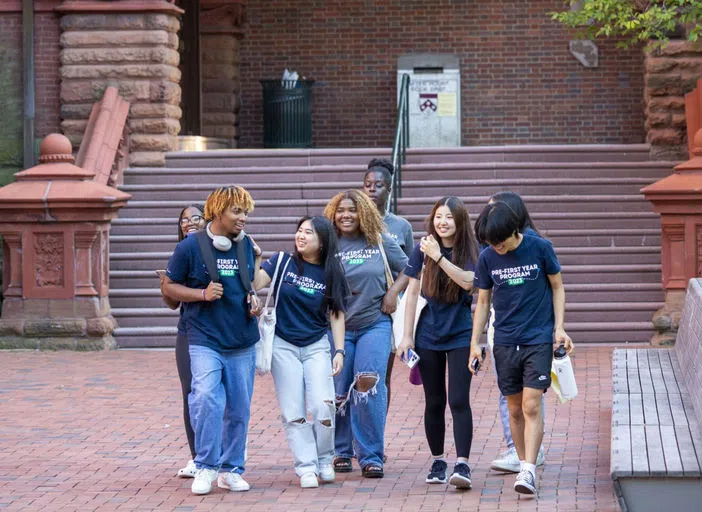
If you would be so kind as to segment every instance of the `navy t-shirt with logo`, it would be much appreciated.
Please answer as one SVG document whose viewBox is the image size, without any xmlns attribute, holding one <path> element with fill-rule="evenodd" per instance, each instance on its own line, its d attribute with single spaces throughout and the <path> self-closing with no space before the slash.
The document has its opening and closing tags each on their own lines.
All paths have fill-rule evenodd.
<svg viewBox="0 0 702 512">
<path fill-rule="evenodd" d="M 470 346 L 472 331 L 471 305 L 473 298 L 472 294 L 465 290 L 461 290 L 458 303 L 445 303 L 432 298 L 427 298 L 427 304 L 421 314 L 415 334 L 415 346 L 422 349 L 435 350 L 450 350 Z M 411 278 L 419 279 L 424 261 L 424 255 L 420 249 L 420 245 L 418 242 L 414 247 L 404 274 Z M 441 252 L 447 260 L 451 260 L 452 248 L 441 248 Z M 475 266 L 473 261 L 468 260 L 464 265 L 464 270 L 474 271 Z"/>
<path fill-rule="evenodd" d="M 321 339 L 327 332 L 329 323 L 327 312 L 322 310 L 321 306 L 326 289 L 323 265 L 312 264 L 305 261 L 302 262 L 302 273 L 298 274 L 297 264 L 289 254 L 283 253 L 278 275 L 273 292 L 274 295 L 280 285 L 280 290 L 276 307 L 276 325 L 275 334 L 289 343 L 301 347 L 309 345 Z M 262 269 L 272 278 L 280 255 L 279 252 L 262 265 Z M 289 263 L 281 281 L 281 275 L 288 261 Z"/>
<path fill-rule="evenodd" d="M 256 319 L 249 317 L 246 301 L 247 293 L 240 278 L 236 244 L 228 251 L 219 251 L 213 248 L 219 275 L 219 280 L 223 286 L 223 297 L 214 301 L 183 302 L 182 322 L 189 344 L 205 346 L 217 351 L 222 351 L 245 348 L 255 344 L 260 338 Z M 189 236 L 179 243 L 169 261 L 166 274 L 172 281 L 186 286 L 190 288 L 203 289 L 209 285 L 211 279 L 200 253 L 196 237 Z M 242 243 L 246 243 L 246 250 L 249 275 L 253 276 L 254 264 L 254 251 L 250 240 L 247 236 Z"/>
<path fill-rule="evenodd" d="M 554 316 L 552 290 L 547 276 L 559 273 L 561 268 L 551 243 L 537 236 L 525 234 L 518 247 L 504 255 L 498 255 L 492 247 L 488 247 L 481 252 L 476 272 L 476 284 L 481 289 L 492 290 L 492 302 L 495 314 L 494 319 L 494 343 L 500 345 L 533 345 L 553 342 Z"/>
</svg>

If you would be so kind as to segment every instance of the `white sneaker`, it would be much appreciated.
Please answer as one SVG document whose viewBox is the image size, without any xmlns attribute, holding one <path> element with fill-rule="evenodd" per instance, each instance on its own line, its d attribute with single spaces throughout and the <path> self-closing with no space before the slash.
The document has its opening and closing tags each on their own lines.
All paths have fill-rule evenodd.
<svg viewBox="0 0 702 512">
<path fill-rule="evenodd" d="M 213 469 L 204 468 L 197 470 L 191 488 L 192 494 L 201 495 L 208 494 L 211 490 L 212 484 L 217 478 L 217 471 Z"/>
<path fill-rule="evenodd" d="M 317 488 L 319 485 L 317 475 L 312 472 L 303 474 L 300 478 L 300 488 Z"/>
<path fill-rule="evenodd" d="M 178 470 L 177 476 L 183 478 L 194 478 L 197 471 L 197 468 L 193 460 L 189 460 L 186 466 Z"/>
<path fill-rule="evenodd" d="M 217 484 L 219 488 L 227 489 L 233 492 L 242 492 L 250 490 L 250 485 L 243 478 L 240 474 L 233 472 L 227 472 L 225 473 L 219 473 L 217 480 Z"/>
<path fill-rule="evenodd" d="M 335 472 L 331 464 L 326 464 L 324 465 L 320 465 L 319 470 L 319 477 L 322 482 L 326 483 L 335 482 Z"/>
<path fill-rule="evenodd" d="M 536 466 L 542 466 L 545 462 L 545 456 L 543 448 L 543 446 L 541 446 L 538 453 L 536 462 Z"/>
<path fill-rule="evenodd" d="M 502 453 L 499 458 L 492 461 L 491 465 L 491 469 L 498 471 L 506 472 L 519 473 L 521 468 L 519 458 L 515 448 L 513 447 Z"/>
<path fill-rule="evenodd" d="M 534 475 L 529 471 L 525 469 L 520 472 L 517 477 L 514 486 L 514 490 L 519 493 L 532 496 L 536 494 L 535 479 Z"/>
</svg>

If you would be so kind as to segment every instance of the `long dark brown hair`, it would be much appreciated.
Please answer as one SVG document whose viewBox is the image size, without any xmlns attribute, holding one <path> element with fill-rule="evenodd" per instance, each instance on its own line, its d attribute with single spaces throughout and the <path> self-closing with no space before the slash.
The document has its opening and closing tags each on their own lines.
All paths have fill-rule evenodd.
<svg viewBox="0 0 702 512">
<path fill-rule="evenodd" d="M 433 219 L 439 207 L 447 206 L 452 214 L 456 227 L 450 261 L 455 265 L 462 269 L 469 260 L 476 264 L 478 257 L 478 245 L 471 224 L 469 214 L 463 202 L 456 196 L 447 196 L 442 198 L 435 204 L 425 222 L 427 235 L 433 235 L 443 249 L 442 242 L 434 227 Z M 451 279 L 431 258 L 424 257 L 425 265 L 423 273 L 422 292 L 425 296 L 444 303 L 456 303 L 460 300 L 463 289 Z"/>
</svg>

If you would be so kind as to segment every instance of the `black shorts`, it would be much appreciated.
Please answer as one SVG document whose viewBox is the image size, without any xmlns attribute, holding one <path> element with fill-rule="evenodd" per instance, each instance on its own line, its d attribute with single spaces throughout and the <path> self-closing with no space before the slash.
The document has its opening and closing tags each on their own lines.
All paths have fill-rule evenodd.
<svg viewBox="0 0 702 512">
<path fill-rule="evenodd" d="M 513 395 L 522 392 L 524 387 L 546 390 L 551 384 L 551 369 L 553 354 L 553 347 L 551 343 L 546 343 L 535 345 L 502 345 L 494 344 L 493 353 L 497 374 L 498 386 L 503 396 Z"/>
</svg>

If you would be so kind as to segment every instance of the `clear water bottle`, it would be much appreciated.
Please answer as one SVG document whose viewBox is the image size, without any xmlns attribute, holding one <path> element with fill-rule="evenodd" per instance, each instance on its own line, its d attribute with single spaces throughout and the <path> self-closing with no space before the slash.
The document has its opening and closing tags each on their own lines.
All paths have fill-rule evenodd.
<svg viewBox="0 0 702 512">
<path fill-rule="evenodd" d="M 578 390 L 573 371 L 571 360 L 568 355 L 564 345 L 560 345 L 554 352 L 554 357 L 553 366 L 557 376 L 561 394 L 565 400 L 570 400 L 574 398 L 578 395 Z"/>
</svg>

